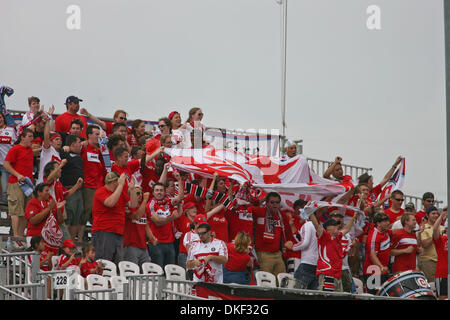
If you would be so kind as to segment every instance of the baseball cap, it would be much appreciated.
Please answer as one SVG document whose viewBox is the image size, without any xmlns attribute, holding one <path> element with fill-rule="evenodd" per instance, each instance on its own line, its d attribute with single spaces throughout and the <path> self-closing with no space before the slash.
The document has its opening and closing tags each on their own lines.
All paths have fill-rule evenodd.
<svg viewBox="0 0 450 320">
<path fill-rule="evenodd" d="M 284 148 L 286 148 L 293 145 L 296 145 L 293 141 L 289 140 L 287 140 L 284 145 Z"/>
<path fill-rule="evenodd" d="M 74 96 L 70 96 L 66 98 L 66 100 L 65 104 L 67 104 L 73 102 L 80 102 L 84 100 L 77 98 L 79 97 Z"/>
<path fill-rule="evenodd" d="M 71 248 L 76 247 L 75 243 L 71 240 L 65 240 L 63 243 L 62 247 L 66 247 Z"/>
<path fill-rule="evenodd" d="M 438 211 L 438 209 L 434 206 L 428 206 L 426 210 L 426 214 L 428 214 L 432 212 L 433 211 Z"/>
<path fill-rule="evenodd" d="M 175 114 L 179 114 L 179 112 L 177 111 L 173 111 L 169 113 L 168 118 L 171 120 L 174 116 Z"/>
<path fill-rule="evenodd" d="M 410 202 L 405 205 L 405 209 L 410 209 L 415 210 L 415 205 L 411 202 Z"/>
<path fill-rule="evenodd" d="M 330 217 L 335 216 L 345 217 L 344 216 L 339 210 L 334 210 L 330 212 L 329 215 Z"/>
<path fill-rule="evenodd" d="M 196 206 L 196 204 L 194 202 L 190 201 L 186 203 L 183 205 L 183 208 L 184 210 L 192 208 Z"/>
<path fill-rule="evenodd" d="M 194 218 L 194 222 L 197 223 L 207 223 L 207 216 L 203 214 L 197 214 Z"/>
<path fill-rule="evenodd" d="M 108 184 L 117 180 L 118 180 L 119 176 L 116 172 L 111 171 L 111 172 L 108 173 L 105 178 L 105 184 Z"/>
</svg>

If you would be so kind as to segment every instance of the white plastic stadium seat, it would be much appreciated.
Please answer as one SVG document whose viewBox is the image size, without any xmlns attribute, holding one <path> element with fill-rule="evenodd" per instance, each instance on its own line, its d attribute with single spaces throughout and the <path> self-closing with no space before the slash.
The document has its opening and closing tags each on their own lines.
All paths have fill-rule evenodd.
<svg viewBox="0 0 450 320">
<path fill-rule="evenodd" d="M 353 280 L 355 284 L 356 290 L 356 294 L 363 294 L 364 292 L 363 286 L 363 282 L 359 279 L 355 277 L 353 277 Z"/>
<path fill-rule="evenodd" d="M 119 264 L 119 272 L 120 276 L 126 277 L 128 275 L 135 275 L 140 274 L 140 269 L 138 265 L 132 262 L 128 261 L 120 261 Z"/>
<path fill-rule="evenodd" d="M 100 259 L 96 261 L 98 263 L 102 262 L 104 266 L 102 276 L 107 278 L 109 279 L 114 276 L 117 276 L 117 268 L 116 264 L 108 260 L 104 259 Z"/>
<path fill-rule="evenodd" d="M 263 271 L 257 271 L 255 274 L 256 282 L 258 286 L 269 287 L 277 288 L 276 287 L 276 276 L 271 273 Z"/>
<path fill-rule="evenodd" d="M 94 274 L 89 274 L 86 278 L 88 286 L 88 290 L 102 290 L 109 289 L 109 286 L 108 279 L 100 275 Z M 109 300 L 109 293 L 106 293 L 102 292 L 97 294 L 93 293 L 88 294 L 96 300 Z"/>
<path fill-rule="evenodd" d="M 111 288 L 113 288 L 116 290 L 117 296 L 117 300 L 123 300 L 124 298 L 124 284 L 128 282 L 127 281 L 125 277 L 121 276 L 114 276 L 109 279 L 109 280 L 111 284 Z"/>
<path fill-rule="evenodd" d="M 277 273 L 278 286 L 281 287 L 282 281 L 285 278 L 292 279 L 293 281 L 294 277 L 292 274 L 288 273 L 279 273 L 278 275 Z M 291 286 L 288 285 L 287 288 L 291 287 L 292 289 L 293 287 L 293 282 Z"/>
<path fill-rule="evenodd" d="M 146 262 L 142 264 L 143 275 L 144 274 L 148 274 L 163 275 L 164 273 L 164 269 L 163 271 L 162 267 L 155 263 L 150 262 Z"/>
<path fill-rule="evenodd" d="M 167 280 L 186 280 L 186 270 L 182 267 L 178 265 L 172 264 L 167 264 L 164 269 L 165 269 L 166 277 Z"/>
</svg>

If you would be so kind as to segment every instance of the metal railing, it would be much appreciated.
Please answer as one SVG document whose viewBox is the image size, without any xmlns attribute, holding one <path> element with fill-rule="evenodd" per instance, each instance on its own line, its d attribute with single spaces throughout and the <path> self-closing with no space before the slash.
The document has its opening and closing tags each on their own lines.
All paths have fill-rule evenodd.
<svg viewBox="0 0 450 320">
<path fill-rule="evenodd" d="M 321 176 L 323 176 L 323 175 L 328 168 L 333 162 L 331 161 L 322 160 L 310 158 L 307 158 L 308 163 L 310 168 L 317 174 Z M 372 171 L 372 168 L 367 168 L 353 165 L 345 164 L 341 163 L 343 170 L 343 171 L 345 175 L 349 175 L 356 181 L 359 176 L 364 173 Z"/>
</svg>

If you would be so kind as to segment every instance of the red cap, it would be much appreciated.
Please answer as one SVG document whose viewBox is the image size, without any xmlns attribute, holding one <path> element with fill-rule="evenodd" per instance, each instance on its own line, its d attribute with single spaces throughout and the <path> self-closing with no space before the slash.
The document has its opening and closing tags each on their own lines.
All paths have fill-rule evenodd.
<svg viewBox="0 0 450 320">
<path fill-rule="evenodd" d="M 207 216 L 203 214 L 197 214 L 194 219 L 194 222 L 199 223 L 207 223 Z"/>
<path fill-rule="evenodd" d="M 63 242 L 63 246 L 61 247 L 66 247 L 71 248 L 76 247 L 75 243 L 71 240 L 66 240 Z"/>
<path fill-rule="evenodd" d="M 171 120 L 175 114 L 179 114 L 179 112 L 177 111 L 173 111 L 169 113 L 168 118 Z"/>
<path fill-rule="evenodd" d="M 196 205 L 194 202 L 190 201 L 190 202 L 185 203 L 183 207 L 184 210 L 189 209 L 197 206 Z"/>
</svg>

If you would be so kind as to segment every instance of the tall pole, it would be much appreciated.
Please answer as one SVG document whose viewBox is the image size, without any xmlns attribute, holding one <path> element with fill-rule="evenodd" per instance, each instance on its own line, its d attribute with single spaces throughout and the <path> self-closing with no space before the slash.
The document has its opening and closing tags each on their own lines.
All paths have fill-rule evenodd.
<svg viewBox="0 0 450 320">
<path fill-rule="evenodd" d="M 281 15 L 281 104 L 282 126 L 282 134 L 284 138 L 286 135 L 286 69 L 287 47 L 287 0 L 280 0 L 279 5 L 280 3 Z"/>
<path fill-rule="evenodd" d="M 444 24 L 445 28 L 444 32 L 445 38 L 445 62 L 446 84 L 446 121 L 447 155 L 446 159 L 447 167 L 447 206 L 450 202 L 450 170 L 449 166 L 450 154 L 450 148 L 449 144 L 450 138 L 450 0 L 444 0 Z M 450 292 L 450 282 L 447 280 L 447 292 Z M 450 267 L 448 270 L 448 280 L 450 277 Z M 448 266 L 450 266 L 450 255 L 448 261 Z M 450 244 L 448 244 L 448 249 L 450 249 Z"/>
</svg>

